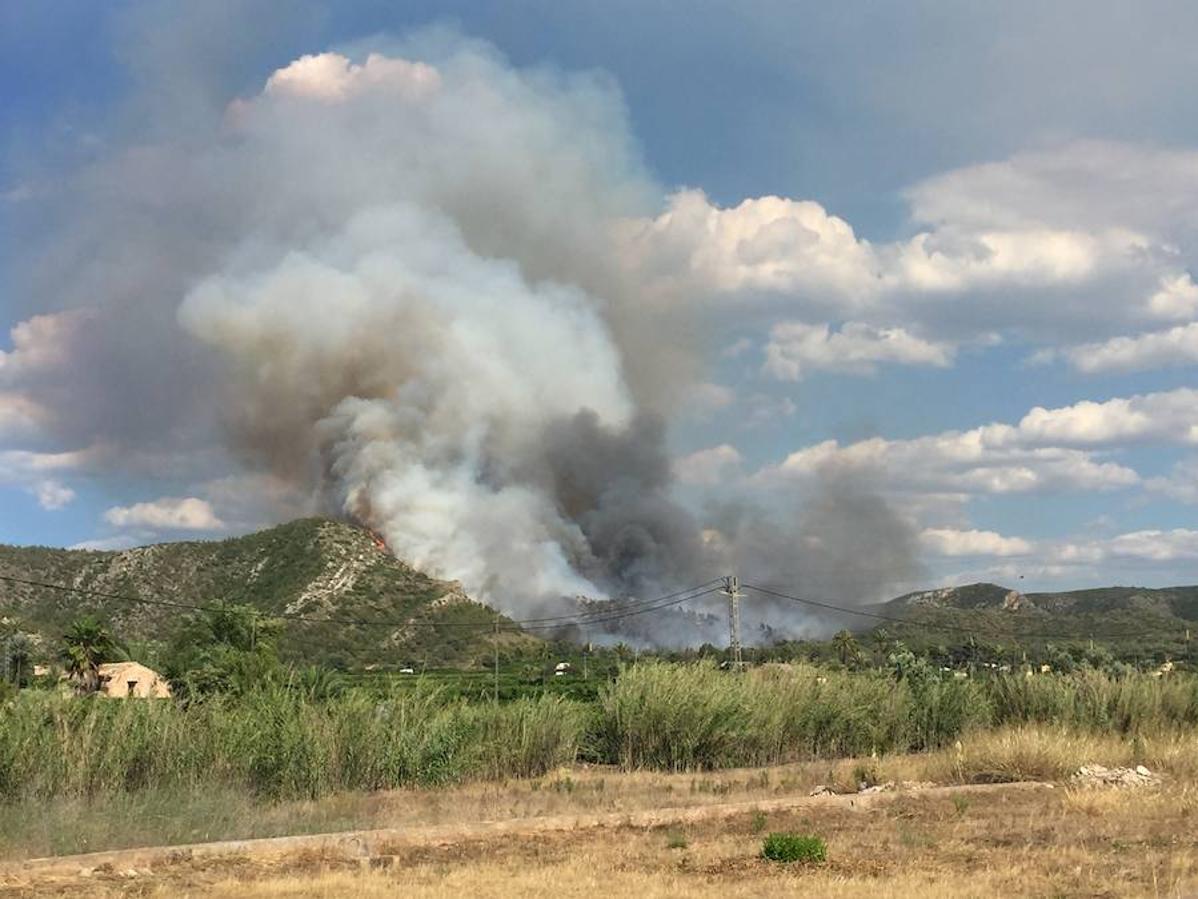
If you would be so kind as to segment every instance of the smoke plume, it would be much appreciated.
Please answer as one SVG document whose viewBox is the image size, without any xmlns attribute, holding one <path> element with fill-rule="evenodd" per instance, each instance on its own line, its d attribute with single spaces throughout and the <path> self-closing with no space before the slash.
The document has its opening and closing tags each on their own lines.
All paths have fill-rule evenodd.
<svg viewBox="0 0 1198 899">
<path fill-rule="evenodd" d="M 697 583 L 734 567 L 767 583 L 804 586 L 832 599 L 874 599 L 888 582 L 911 575 L 911 530 L 876 498 L 833 485 L 798 511 L 726 506 L 707 516 L 680 504 L 672 481 L 668 418 L 702 373 L 701 357 L 716 324 L 685 296 L 643 291 L 620 255 L 629 224 L 659 212 L 665 195 L 639 162 L 619 92 L 604 75 L 515 70 L 486 46 L 436 31 L 370 52 L 305 56 L 267 76 L 256 90 L 229 102 L 207 132 L 197 127 L 105 155 L 78 171 L 73 188 L 90 210 L 56 233 L 61 259 L 81 261 L 69 278 L 56 265 L 30 269 L 29 289 L 54 292 L 62 308 L 88 307 L 90 328 L 80 392 L 59 391 L 57 439 L 93 445 L 113 465 L 218 478 L 231 464 L 271 485 L 262 502 L 270 509 L 304 506 L 351 518 L 380 532 L 396 555 L 434 575 L 459 580 L 471 595 L 517 614 L 564 597 L 646 595 Z M 775 610 L 782 621 L 803 622 L 796 609 Z"/>
</svg>

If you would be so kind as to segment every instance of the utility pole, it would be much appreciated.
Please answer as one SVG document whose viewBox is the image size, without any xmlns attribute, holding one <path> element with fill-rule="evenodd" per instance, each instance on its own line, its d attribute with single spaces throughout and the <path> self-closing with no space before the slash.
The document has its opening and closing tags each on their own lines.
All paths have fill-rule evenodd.
<svg viewBox="0 0 1198 899">
<path fill-rule="evenodd" d="M 493 643 L 494 659 L 494 703 L 498 705 L 499 695 L 499 620 L 497 616 L 494 621 Z"/>
<path fill-rule="evenodd" d="M 735 671 L 743 671 L 739 608 L 741 593 L 737 576 L 732 575 L 723 577 L 724 584 L 723 593 L 728 596 L 729 608 L 730 636 L 730 649 L 732 656 L 732 666 Z"/>
</svg>

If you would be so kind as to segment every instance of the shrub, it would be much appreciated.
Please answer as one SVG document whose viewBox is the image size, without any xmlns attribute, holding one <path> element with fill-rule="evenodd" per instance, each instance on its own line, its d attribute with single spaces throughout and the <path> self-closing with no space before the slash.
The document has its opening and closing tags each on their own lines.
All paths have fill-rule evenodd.
<svg viewBox="0 0 1198 899">
<path fill-rule="evenodd" d="M 672 850 L 679 849 L 684 849 L 688 847 L 689 843 L 684 833 L 678 829 L 671 829 L 667 835 L 667 848 Z"/>
<path fill-rule="evenodd" d="M 770 860 L 787 863 L 800 862 L 808 864 L 825 862 L 827 856 L 826 845 L 822 838 L 812 835 L 801 835 L 793 833 L 771 833 L 764 839 L 761 856 Z"/>
<path fill-rule="evenodd" d="M 753 812 L 750 822 L 750 829 L 753 834 L 758 834 L 764 831 L 767 824 L 767 817 L 760 809 Z"/>
</svg>

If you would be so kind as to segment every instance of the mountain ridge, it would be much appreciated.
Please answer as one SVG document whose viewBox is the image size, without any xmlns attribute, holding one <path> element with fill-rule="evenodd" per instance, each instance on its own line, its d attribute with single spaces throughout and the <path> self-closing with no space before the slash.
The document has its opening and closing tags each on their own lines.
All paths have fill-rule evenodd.
<svg viewBox="0 0 1198 899">
<path fill-rule="evenodd" d="M 249 604 L 270 616 L 299 616 L 306 620 L 286 619 L 279 643 L 283 655 L 344 666 L 411 664 L 468 664 L 490 651 L 493 625 L 508 619 L 467 596 L 458 583 L 431 578 L 391 555 L 370 532 L 343 522 L 311 517 L 225 540 L 168 542 L 114 551 L 0 546 L 0 575 L 142 600 L 131 602 L 7 581 L 0 583 L 0 625 L 51 641 L 79 614 L 98 614 L 126 641 L 163 641 L 188 611 L 184 606 L 211 606 L 217 603 Z M 505 632 L 500 639 L 505 645 L 534 641 L 533 637 Z M 349 619 L 378 624 L 348 624 Z"/>
</svg>

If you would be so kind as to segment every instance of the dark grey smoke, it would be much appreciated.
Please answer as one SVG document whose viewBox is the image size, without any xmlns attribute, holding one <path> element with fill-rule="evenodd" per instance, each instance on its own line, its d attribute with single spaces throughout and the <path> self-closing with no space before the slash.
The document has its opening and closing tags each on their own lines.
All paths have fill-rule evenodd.
<svg viewBox="0 0 1198 899">
<path fill-rule="evenodd" d="M 721 535 L 725 563 L 747 582 L 806 599 L 852 608 L 885 600 L 920 576 L 917 530 L 911 522 L 898 515 L 881 493 L 846 476 L 832 475 L 821 481 L 807 499 L 792 498 L 790 507 L 772 510 L 743 503 L 725 504 L 712 510 L 713 525 Z M 861 616 L 847 616 L 752 592 L 744 606 L 747 630 L 783 636 L 798 633 L 821 633 L 845 624 L 858 627 L 871 623 Z"/>
<path fill-rule="evenodd" d="M 641 412 L 624 429 L 605 426 L 594 412 L 584 409 L 571 418 L 550 423 L 543 437 L 544 454 L 539 461 L 561 513 L 579 526 L 586 539 L 585 552 L 571 561 L 589 579 L 612 595 L 652 595 L 676 588 L 710 571 L 699 537 L 699 527 L 694 517 L 673 498 L 670 458 L 665 445 L 665 423 L 659 416 Z"/>
</svg>

